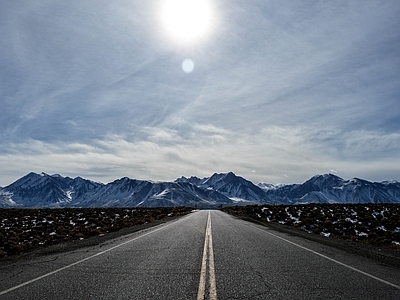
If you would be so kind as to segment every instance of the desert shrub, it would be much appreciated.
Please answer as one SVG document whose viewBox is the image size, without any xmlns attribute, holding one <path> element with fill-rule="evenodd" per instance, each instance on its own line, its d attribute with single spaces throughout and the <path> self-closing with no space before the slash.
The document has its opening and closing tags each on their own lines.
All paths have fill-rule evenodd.
<svg viewBox="0 0 400 300">
<path fill-rule="evenodd" d="M 322 233 L 321 232 L 320 228 L 318 227 L 317 227 L 313 229 L 313 233 L 318 234 Z"/>
<path fill-rule="evenodd" d="M 265 205 L 261 206 L 233 207 L 226 207 L 223 210 L 229 213 L 238 215 L 242 214 L 253 218 L 258 219 L 257 213 L 261 211 L 262 220 L 269 218 L 270 222 L 285 222 L 285 224 L 303 229 L 308 231 L 312 230 L 317 233 L 324 232 L 330 232 L 332 237 L 336 237 L 358 241 L 362 241 L 377 244 L 388 245 L 390 240 L 392 247 L 397 247 L 395 242 L 400 242 L 400 205 L 396 204 L 354 204 L 350 205 L 346 204 L 308 204 L 310 205 L 277 206 Z M 299 221 L 294 222 L 288 214 L 298 218 Z M 358 236 L 359 232 L 364 234 Z"/>
<path fill-rule="evenodd" d="M 91 228 L 89 231 L 89 236 L 95 236 L 99 235 L 103 233 L 100 229 L 96 228 Z"/>
<path fill-rule="evenodd" d="M 121 227 L 117 225 L 114 225 L 110 226 L 108 230 L 110 231 L 108 232 L 115 232 L 120 230 L 121 228 Z"/>
<path fill-rule="evenodd" d="M 400 242 L 400 232 L 393 232 L 392 235 L 393 240 L 397 242 Z"/>
<path fill-rule="evenodd" d="M 121 208 L 97 209 L 90 208 L 80 209 L 0 209 L 0 250 L 8 255 L 12 255 L 27 251 L 35 247 L 58 243 L 65 240 L 78 239 L 118 230 L 124 227 L 129 227 L 164 218 L 169 214 L 178 215 L 189 213 L 192 208 L 182 207 L 177 208 L 136 209 Z"/>
<path fill-rule="evenodd" d="M 19 254 L 23 252 L 24 248 L 22 245 L 17 243 L 18 242 L 13 241 L 9 241 L 4 244 L 4 250 L 7 254 L 8 255 L 12 255 Z"/>
<path fill-rule="evenodd" d="M 30 242 L 33 246 L 39 245 L 39 244 L 41 241 L 38 237 L 34 237 Z"/>
<path fill-rule="evenodd" d="M 325 219 L 322 223 L 322 224 L 324 228 L 329 229 L 331 228 L 333 224 L 332 220 L 328 219 L 326 221 Z"/>
<path fill-rule="evenodd" d="M 161 213 L 162 214 L 156 215 L 156 219 L 159 220 L 166 218 L 166 215 Z"/>
<path fill-rule="evenodd" d="M 302 221 L 300 221 L 296 223 L 295 222 L 294 227 L 299 227 L 300 228 L 304 225 Z"/>
<path fill-rule="evenodd" d="M 78 239 L 85 238 L 85 235 L 81 232 L 75 232 L 73 236 Z"/>
</svg>

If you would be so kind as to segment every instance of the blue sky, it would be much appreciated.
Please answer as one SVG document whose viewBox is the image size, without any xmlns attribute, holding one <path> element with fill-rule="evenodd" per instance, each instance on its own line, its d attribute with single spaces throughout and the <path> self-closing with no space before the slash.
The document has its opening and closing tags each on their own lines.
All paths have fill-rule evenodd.
<svg viewBox="0 0 400 300">
<path fill-rule="evenodd" d="M 168 30 L 164 18 L 168 1 L 114 0 L 28 1 L 21 0 L 0 2 L 0 186 L 5 186 L 31 171 L 75 177 L 80 176 L 105 183 L 124 176 L 138 179 L 173 180 L 183 175 L 204 177 L 216 172 L 233 172 L 255 182 L 285 183 L 302 182 L 314 175 L 332 172 L 344 178 L 359 177 L 374 181 L 400 178 L 400 1 L 340 1 L 243 1 L 221 0 L 209 2 L 209 19 L 204 26 L 208 29 L 185 40 Z M 186 58 L 193 62 L 191 72 L 185 72 L 181 67 Z"/>
</svg>

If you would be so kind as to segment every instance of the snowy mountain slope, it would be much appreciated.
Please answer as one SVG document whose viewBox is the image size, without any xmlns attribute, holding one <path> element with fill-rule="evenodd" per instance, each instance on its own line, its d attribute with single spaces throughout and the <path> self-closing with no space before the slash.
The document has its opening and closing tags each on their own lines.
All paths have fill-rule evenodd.
<svg viewBox="0 0 400 300">
<path fill-rule="evenodd" d="M 70 206 L 75 207 L 112 207 L 135 206 L 135 199 L 143 197 L 147 190 L 150 190 L 151 182 L 136 180 L 125 177 L 120 179 L 119 179 L 105 185 L 102 185 L 92 190 L 88 193 L 84 193 L 74 198 Z M 131 203 L 131 205 L 127 204 Z"/>
<path fill-rule="evenodd" d="M 80 177 L 72 178 L 55 175 L 30 173 L 0 191 L 0 207 L 10 208 L 11 207 L 128 207 L 143 206 L 147 207 L 170 206 L 190 206 L 202 208 L 211 207 L 216 207 L 220 205 L 233 205 L 233 201 L 220 193 L 210 190 L 206 190 L 199 188 L 188 182 L 184 183 L 172 182 L 155 182 L 136 180 L 125 177 L 106 184 L 97 183 Z"/>
<path fill-rule="evenodd" d="M 316 175 L 302 184 L 276 185 L 264 183 L 257 186 L 247 180 L 231 172 L 214 174 L 210 177 L 200 178 L 193 176 L 189 178 L 181 177 L 172 182 L 157 182 L 137 180 L 126 177 L 121 178 L 107 184 L 98 183 L 78 177 L 72 178 L 54 175 L 30 173 L 0 190 L 0 207 L 6 208 L 15 207 L 133 207 L 138 206 L 147 207 L 170 206 L 188 206 L 204 208 L 253 203 L 266 204 L 327 203 L 400 203 L 400 183 L 396 181 L 372 182 L 356 178 L 345 180 L 333 174 Z"/>
<path fill-rule="evenodd" d="M 262 203 L 266 203 L 270 202 L 270 200 L 262 189 L 251 182 L 239 176 L 237 176 L 232 172 L 227 173 L 214 173 L 211 177 L 200 179 L 196 177 L 192 177 L 188 179 L 182 177 L 176 181 L 181 182 L 189 182 L 203 189 L 212 190 L 222 194 L 227 197 L 231 199 L 253 202 Z"/>
<path fill-rule="evenodd" d="M 190 178 L 187 178 L 183 176 L 175 180 L 175 182 L 181 182 L 190 183 L 196 186 L 202 185 L 200 183 L 208 178 L 205 178 L 201 179 L 195 176 L 191 176 Z"/>
<path fill-rule="evenodd" d="M 348 180 L 344 180 L 336 175 L 330 174 L 316 175 L 302 184 L 296 184 L 283 186 L 279 188 L 266 190 L 265 192 L 278 203 L 340 203 L 400 203 L 400 184 L 396 182 L 390 183 L 381 183 L 371 182 L 356 178 Z"/>
<path fill-rule="evenodd" d="M 283 186 L 281 185 L 278 186 L 270 183 L 261 182 L 256 185 L 262 189 L 262 190 L 266 190 L 275 189 L 280 186 Z"/>
<path fill-rule="evenodd" d="M 0 208 L 8 208 L 19 207 L 20 205 L 13 201 L 12 198 L 12 194 L 8 192 L 4 191 L 3 193 L 1 189 L 0 190 Z"/>
<path fill-rule="evenodd" d="M 198 207 L 198 208 L 207 207 L 215 207 L 221 205 L 232 205 L 234 202 L 225 196 L 220 194 L 213 191 L 201 189 L 190 183 L 184 183 L 175 182 L 166 184 L 168 185 L 160 189 L 162 192 L 154 195 L 143 202 L 139 206 L 149 206 L 153 207 L 158 206 L 178 206 L 180 205 Z M 157 185 L 164 185 L 167 183 L 160 183 Z"/>
<path fill-rule="evenodd" d="M 123 178 L 115 181 L 98 190 L 96 194 L 83 201 L 79 198 L 71 204 L 75 206 L 93 207 L 100 206 L 116 207 L 139 206 L 143 207 L 176 206 L 211 207 L 221 204 L 230 204 L 233 202 L 222 195 L 211 195 L 211 192 L 200 189 L 189 183 L 161 182 L 154 182 L 135 180 L 127 178 Z"/>
<path fill-rule="evenodd" d="M 11 200 L 15 202 L 18 205 L 29 207 L 34 207 L 38 206 L 51 207 L 59 206 L 69 202 L 71 200 L 67 191 L 69 190 L 69 184 L 72 179 L 68 178 L 61 178 L 57 175 L 37 174 L 32 172 L 21 178 L 12 184 L 0 190 L 2 195 L 8 194 Z"/>
</svg>

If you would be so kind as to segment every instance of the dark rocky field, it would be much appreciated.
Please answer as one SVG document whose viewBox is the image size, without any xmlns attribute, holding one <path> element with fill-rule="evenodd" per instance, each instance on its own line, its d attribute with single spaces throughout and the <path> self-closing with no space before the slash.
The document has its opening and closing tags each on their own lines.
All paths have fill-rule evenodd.
<svg viewBox="0 0 400 300">
<path fill-rule="evenodd" d="M 302 230 L 311 234 L 316 234 L 328 238 L 336 238 L 360 242 L 374 245 L 382 247 L 388 247 L 396 249 L 400 249 L 400 205 L 396 204 L 356 204 L 352 205 L 342 204 L 308 204 L 306 205 L 281 205 L 277 206 L 265 205 L 239 206 L 223 208 L 224 211 L 236 216 L 248 218 L 267 224 L 281 224 Z"/>
<path fill-rule="evenodd" d="M 40 255 L 50 252 L 65 251 L 86 246 L 95 245 L 104 241 L 155 225 L 191 212 L 193 208 L 183 207 L 176 208 L 101 208 L 49 209 L 0 209 L 0 258 L 6 259 L 23 255 Z M 359 204 L 355 205 L 335 204 L 310 204 L 308 205 L 260 205 L 225 207 L 223 211 L 244 219 L 260 223 L 288 233 L 297 235 L 362 255 L 379 259 L 384 262 L 400 266 L 400 204 Z"/>
<path fill-rule="evenodd" d="M 67 242 L 87 240 L 93 240 L 97 237 L 108 236 L 115 236 L 117 233 L 126 234 L 128 228 L 142 228 L 146 224 L 156 223 L 165 220 L 190 213 L 193 208 L 183 207 L 177 207 L 173 208 L 77 208 L 71 209 L 67 208 L 57 209 L 0 209 L 0 258 L 25 253 L 52 245 L 63 244 Z"/>
</svg>

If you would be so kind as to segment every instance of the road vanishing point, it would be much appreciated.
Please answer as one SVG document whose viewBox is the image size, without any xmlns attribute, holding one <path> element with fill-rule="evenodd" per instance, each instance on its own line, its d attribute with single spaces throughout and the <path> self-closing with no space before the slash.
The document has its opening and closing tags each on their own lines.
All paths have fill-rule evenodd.
<svg viewBox="0 0 400 300">
<path fill-rule="evenodd" d="M 222 299 L 400 299 L 400 269 L 293 235 L 276 231 L 268 227 L 244 221 L 217 210 L 202 210 L 162 224 L 104 242 L 99 245 L 20 260 L 0 266 L 0 299 Z"/>
</svg>

